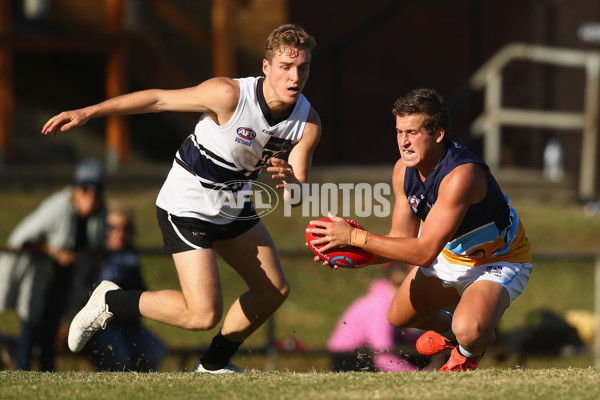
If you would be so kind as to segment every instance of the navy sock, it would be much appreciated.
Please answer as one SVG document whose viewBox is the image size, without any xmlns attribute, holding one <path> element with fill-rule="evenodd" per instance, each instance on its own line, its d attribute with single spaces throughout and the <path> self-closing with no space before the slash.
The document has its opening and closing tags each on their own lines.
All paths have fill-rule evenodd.
<svg viewBox="0 0 600 400">
<path fill-rule="evenodd" d="M 109 308 L 109 311 L 116 316 L 141 316 L 139 309 L 139 301 L 143 291 L 139 290 L 126 291 L 124 290 L 115 290 L 111 291 L 108 291 L 105 296 L 105 300 Z"/>
<path fill-rule="evenodd" d="M 447 331 L 440 333 L 440 334 L 446 338 L 448 342 L 452 342 L 450 343 L 456 342 L 456 338 L 453 332 L 451 327 L 453 315 L 452 313 L 446 310 L 445 309 L 442 313 L 448 320 L 450 327 Z"/>
<path fill-rule="evenodd" d="M 235 354 L 242 342 L 234 342 L 229 340 L 220 333 L 213 338 L 210 346 L 207 352 L 202 356 L 201 361 L 202 365 L 208 370 L 215 370 L 223 368 L 227 366 L 231 357 Z"/>
</svg>

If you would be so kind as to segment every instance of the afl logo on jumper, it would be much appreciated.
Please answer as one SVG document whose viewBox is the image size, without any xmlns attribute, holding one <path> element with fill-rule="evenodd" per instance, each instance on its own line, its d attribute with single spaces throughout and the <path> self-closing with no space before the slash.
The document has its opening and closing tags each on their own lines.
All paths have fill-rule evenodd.
<svg viewBox="0 0 600 400">
<path fill-rule="evenodd" d="M 418 207 L 420 200 L 414 195 L 412 195 L 408 197 L 408 202 L 414 212 L 417 212 Z"/>
<path fill-rule="evenodd" d="M 238 136 L 235 139 L 236 142 L 239 143 L 249 146 L 251 145 L 252 141 L 256 136 L 256 132 L 253 130 L 249 128 L 243 127 L 239 127 L 236 132 Z"/>
</svg>

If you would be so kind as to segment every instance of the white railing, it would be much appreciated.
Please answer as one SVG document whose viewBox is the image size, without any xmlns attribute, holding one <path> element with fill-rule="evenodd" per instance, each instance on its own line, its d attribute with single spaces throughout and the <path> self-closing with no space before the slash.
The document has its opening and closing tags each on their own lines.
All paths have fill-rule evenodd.
<svg viewBox="0 0 600 400">
<path fill-rule="evenodd" d="M 469 83 L 472 89 L 484 89 L 484 113 L 473 122 L 471 129 L 474 134 L 484 135 L 484 158 L 492 169 L 500 168 L 501 129 L 502 125 L 556 129 L 582 129 L 582 142 L 578 194 L 582 200 L 593 200 L 596 195 L 596 166 L 598 126 L 598 114 L 600 87 L 599 81 L 600 67 L 600 52 L 547 47 L 517 43 L 513 43 L 504 47 L 491 58 L 474 74 Z M 586 77 L 584 95 L 584 109 L 582 113 L 506 108 L 502 106 L 502 71 L 513 60 L 525 60 L 565 67 L 580 67 L 585 69 Z"/>
</svg>

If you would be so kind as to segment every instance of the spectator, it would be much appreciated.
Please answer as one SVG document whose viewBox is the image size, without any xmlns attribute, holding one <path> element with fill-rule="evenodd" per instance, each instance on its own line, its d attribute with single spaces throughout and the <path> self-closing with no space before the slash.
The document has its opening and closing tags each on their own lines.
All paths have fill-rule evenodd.
<svg viewBox="0 0 600 400">
<path fill-rule="evenodd" d="M 144 328 L 139 317 L 131 316 L 127 317 L 123 316 L 116 318 L 102 330 L 97 333 L 91 341 L 88 350 L 92 360 L 99 371 L 125 371 L 148 372 L 152 370 L 156 370 L 166 354 L 166 347 L 160 339 Z M 133 241 L 135 229 L 133 212 L 128 206 L 122 203 L 113 203 L 109 206 L 107 221 L 106 255 L 100 264 L 96 283 L 98 284 L 103 280 L 110 280 L 126 290 L 147 290 L 141 273 L 140 262 Z"/>
<path fill-rule="evenodd" d="M 328 349 L 331 353 L 334 370 L 339 372 L 346 371 L 371 371 L 394 372 L 418 371 L 422 365 L 429 361 L 426 357 L 415 358 L 415 342 L 422 332 L 414 329 L 402 329 L 392 326 L 387 320 L 386 316 L 395 292 L 410 270 L 411 266 L 398 262 L 394 262 L 383 265 L 384 276 L 371 282 L 368 293 L 354 301 L 346 310 L 338 322 L 328 342 Z"/>
<path fill-rule="evenodd" d="M 93 158 L 81 162 L 76 168 L 73 184 L 47 198 L 12 231 L 6 246 L 16 251 L 2 254 L 0 258 L 0 311 L 10 308 L 15 309 L 22 326 L 15 354 L 16 368 L 22 370 L 31 370 L 32 350 L 37 344 L 40 348 L 39 366 L 42 371 L 54 371 L 55 343 L 61 318 L 66 309 L 72 290 L 72 283 L 75 267 L 89 259 L 95 250 L 100 250 L 104 242 L 106 217 L 103 200 L 104 172 L 101 163 Z"/>
</svg>

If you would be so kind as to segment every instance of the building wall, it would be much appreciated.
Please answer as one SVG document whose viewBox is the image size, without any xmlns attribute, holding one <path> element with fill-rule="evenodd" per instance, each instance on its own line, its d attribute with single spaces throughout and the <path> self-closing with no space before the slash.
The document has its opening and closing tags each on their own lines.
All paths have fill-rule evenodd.
<svg viewBox="0 0 600 400">
<path fill-rule="evenodd" d="M 315 155 L 315 163 L 391 163 L 398 157 L 391 106 L 398 96 L 416 87 L 433 87 L 442 93 L 450 105 L 453 117 L 453 137 L 481 153 L 482 141 L 470 135 L 469 126 L 482 110 L 482 92 L 469 93 L 466 88 L 472 73 L 506 44 L 518 42 L 597 51 L 599 44 L 580 41 L 577 32 L 582 23 L 600 21 L 600 2 L 593 0 L 505 0 L 501 2 L 478 0 L 391 0 L 361 1 L 333 0 L 229 0 L 235 9 L 228 21 L 235 33 L 235 67 L 238 76 L 259 75 L 265 36 L 276 26 L 285 22 L 299 23 L 317 38 L 318 45 L 314 52 L 311 74 L 305 93 L 320 114 L 323 125 L 323 137 Z M 129 75 L 132 90 L 154 87 L 172 88 L 195 84 L 212 76 L 210 53 L 172 27 L 162 23 L 157 0 L 127 2 L 138 14 L 130 23 L 134 25 Z M 104 61 L 101 54 L 77 52 L 72 54 L 36 54 L 24 52 L 17 55 L 17 105 L 26 125 L 31 121 L 31 108 L 47 108 L 49 112 L 103 100 Z M 583 70 L 515 62 L 505 71 L 504 104 L 513 107 L 569 111 L 580 111 L 583 106 Z M 576 173 L 579 166 L 581 132 L 504 128 L 502 150 L 503 166 L 541 168 L 544 144 L 551 137 L 558 137 L 565 147 L 567 168 Z M 41 35 L 102 35 L 106 28 L 105 0 L 63 0 L 49 2 L 49 21 L 41 25 L 29 23 L 17 28 Z M 167 116 L 132 118 L 132 128 L 145 134 L 132 133 L 132 149 L 144 149 L 151 159 L 165 161 L 173 155 L 164 148 L 176 148 L 178 141 L 187 134 L 197 116 Z M 210 32 L 210 0 L 173 0 L 168 3 L 196 23 L 198 29 Z M 156 145 L 156 150 L 143 148 L 136 138 L 149 136 Z M 91 123 L 90 129 L 98 128 L 102 136 L 102 123 Z M 52 102 L 38 93 L 53 93 Z M 27 135 L 18 134 L 17 140 L 22 141 Z M 27 125 L 25 131 L 38 132 Z M 174 133 L 165 136 L 166 129 Z"/>
<path fill-rule="evenodd" d="M 600 2 L 589 0 L 507 0 L 500 2 L 477 0 L 458 0 L 450 2 L 441 0 L 352 2 L 333 0 L 324 3 L 314 0 L 290 1 L 290 20 L 302 25 L 317 38 L 318 44 L 306 94 L 320 113 L 324 127 L 323 140 L 315 157 L 318 162 L 390 162 L 398 157 L 391 106 L 398 96 L 416 87 L 432 87 L 440 91 L 451 105 L 454 137 L 481 153 L 482 142 L 469 134 L 469 126 L 482 109 L 482 94 L 477 92 L 464 97 L 465 86 L 473 72 L 505 45 L 515 42 L 591 50 L 597 50 L 599 44 L 582 42 L 576 35 L 581 23 L 600 21 Z M 583 111 L 584 70 L 515 62 L 508 67 L 504 76 L 504 106 L 569 111 Z M 543 148 L 549 137 L 558 137 L 565 146 L 567 167 L 576 173 L 579 166 L 580 131 L 553 131 L 516 128 L 504 128 L 502 150 L 504 166 L 538 168 L 542 166 Z"/>
</svg>

